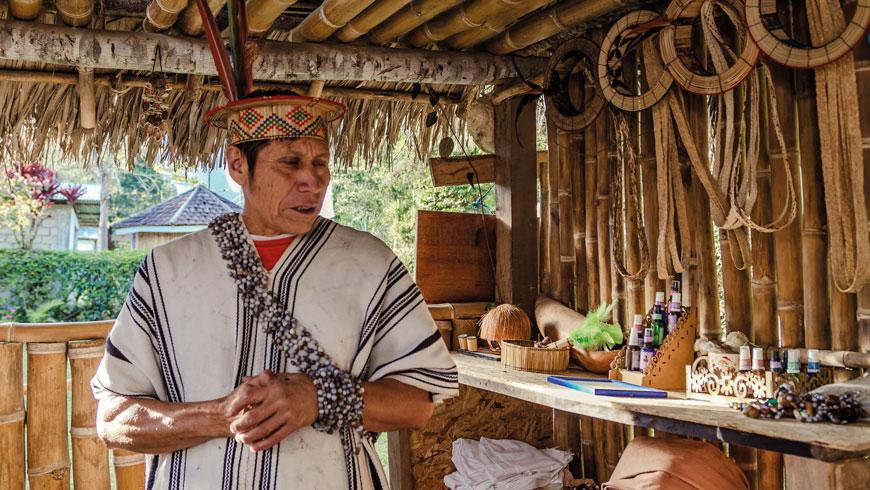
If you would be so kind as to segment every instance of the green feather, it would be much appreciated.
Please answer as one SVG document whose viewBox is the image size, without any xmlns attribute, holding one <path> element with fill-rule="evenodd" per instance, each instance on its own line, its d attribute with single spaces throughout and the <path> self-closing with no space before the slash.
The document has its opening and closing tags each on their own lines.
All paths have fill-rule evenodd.
<svg viewBox="0 0 870 490">
<path fill-rule="evenodd" d="M 605 320 L 609 319 L 612 311 L 616 304 L 616 300 L 610 304 L 603 303 L 597 307 L 594 311 L 589 312 L 583 325 L 572 332 L 569 337 L 570 341 L 575 345 L 591 350 L 609 350 L 615 345 L 623 342 L 623 336 L 621 327 L 618 323 L 614 324 L 608 324 Z"/>
</svg>

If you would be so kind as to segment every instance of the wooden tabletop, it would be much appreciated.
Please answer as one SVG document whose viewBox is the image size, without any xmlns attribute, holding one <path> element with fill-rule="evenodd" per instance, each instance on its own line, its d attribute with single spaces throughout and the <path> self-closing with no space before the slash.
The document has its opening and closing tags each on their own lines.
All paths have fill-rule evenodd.
<svg viewBox="0 0 870 490">
<path fill-rule="evenodd" d="M 452 356 L 457 365 L 461 384 L 498 393 L 565 411 L 619 423 L 658 429 L 711 440 L 716 440 L 829 461 L 833 461 L 870 454 L 870 423 L 839 425 L 828 423 L 805 423 L 792 420 L 764 420 L 745 417 L 738 410 L 704 401 L 687 400 L 684 392 L 668 392 L 669 399 L 652 399 L 598 396 L 547 383 L 547 375 L 504 368 L 501 363 L 454 352 Z M 577 370 L 569 370 L 558 375 L 592 378 L 604 376 Z"/>
</svg>

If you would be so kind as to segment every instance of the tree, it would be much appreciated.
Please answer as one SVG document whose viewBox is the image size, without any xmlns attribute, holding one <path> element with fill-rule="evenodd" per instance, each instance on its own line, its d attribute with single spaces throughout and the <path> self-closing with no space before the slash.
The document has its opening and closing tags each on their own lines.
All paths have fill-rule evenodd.
<svg viewBox="0 0 870 490">
<path fill-rule="evenodd" d="M 48 212 L 52 205 L 51 199 L 58 191 L 59 183 L 52 171 L 38 162 L 26 164 L 7 163 L 3 165 L 3 177 L 0 183 L 0 221 L 13 232 L 13 236 L 19 248 L 30 250 L 39 228 L 43 221 L 49 217 Z"/>
<path fill-rule="evenodd" d="M 114 222 L 157 204 L 176 195 L 176 191 L 174 187 L 164 175 L 153 168 L 148 167 L 143 164 L 141 167 L 137 166 L 133 172 L 119 171 L 118 182 L 118 191 L 113 193 L 110 197 L 109 208 L 109 223 Z"/>
</svg>

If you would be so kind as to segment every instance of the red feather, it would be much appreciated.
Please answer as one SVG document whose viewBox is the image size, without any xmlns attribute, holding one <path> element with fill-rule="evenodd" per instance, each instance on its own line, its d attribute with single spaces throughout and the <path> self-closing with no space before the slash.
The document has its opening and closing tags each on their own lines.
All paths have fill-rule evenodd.
<svg viewBox="0 0 870 490">
<path fill-rule="evenodd" d="M 209 45 L 222 86 L 224 94 L 230 102 L 238 100 L 239 96 L 229 55 L 225 47 L 219 30 L 210 9 L 204 0 L 196 0 L 197 6 L 202 19 L 205 32 L 209 41 Z"/>
<path fill-rule="evenodd" d="M 246 79 L 245 95 L 250 94 L 253 90 L 253 78 L 252 74 L 254 61 L 257 59 L 259 46 L 253 41 L 247 41 L 245 45 L 244 56 L 244 69 L 246 76 L 245 81 Z"/>
</svg>

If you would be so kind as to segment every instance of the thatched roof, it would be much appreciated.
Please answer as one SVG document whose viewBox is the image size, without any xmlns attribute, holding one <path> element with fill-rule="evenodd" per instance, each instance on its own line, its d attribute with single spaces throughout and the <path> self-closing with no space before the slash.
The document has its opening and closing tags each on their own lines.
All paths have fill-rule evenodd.
<svg viewBox="0 0 870 490">
<path fill-rule="evenodd" d="M 79 119 L 79 96 L 75 58 L 67 64 L 50 64 L 12 59 L 0 49 L 0 140 L 7 155 L 29 161 L 56 151 L 55 157 L 66 160 L 73 159 L 83 165 L 113 158 L 121 165 L 131 166 L 137 155 L 143 151 L 148 162 L 158 161 L 180 167 L 208 167 L 220 163 L 225 134 L 204 124 L 204 115 L 211 109 L 225 102 L 214 78 L 170 72 L 167 79 L 173 87 L 166 136 L 161 139 L 151 138 L 141 130 L 139 119 L 143 109 L 142 96 L 149 72 L 94 68 L 97 129 L 82 129 Z M 348 106 L 347 117 L 333 129 L 334 158 L 341 163 L 366 166 L 389 160 L 395 145 L 402 144 L 422 161 L 439 140 L 455 133 L 464 138 L 464 122 L 454 116 L 460 97 L 491 90 L 503 81 L 495 80 L 482 86 L 449 83 L 414 86 L 413 82 L 353 81 L 329 79 L 323 92 L 351 89 L 350 97 L 332 97 Z M 94 18 L 76 34 L 88 29 L 133 32 L 143 34 L 143 17 L 150 0 L 106 0 L 96 4 Z M 266 33 L 267 40 L 287 40 L 293 28 L 312 16 L 320 1 L 301 1 L 290 5 Z M 537 1 L 533 4 L 538 7 L 491 29 L 491 40 L 521 20 L 527 24 L 557 8 L 589 4 L 613 4 L 613 10 L 625 3 L 605 0 Z M 55 24 L 56 4 L 46 0 L 42 12 L 33 23 Z M 501 0 L 448 1 L 486 12 L 487 2 L 497 7 Z M 430 106 L 427 92 L 431 89 L 442 96 L 438 109 Z M 446 44 L 456 44 L 455 36 L 441 43 L 430 43 L 420 49 L 449 48 Z M 390 1 L 384 0 L 363 0 L 346 2 L 369 5 L 372 9 Z M 484 41 L 466 49 L 475 52 L 494 51 Z M 173 27 L 164 33 L 176 39 L 190 39 Z M 426 125 L 427 114 L 437 110 L 439 117 L 434 125 Z M 589 18 L 566 19 L 572 26 L 589 23 Z M 294 87 L 305 89 L 308 83 L 303 76 L 296 78 Z M 371 44 L 364 35 L 351 44 L 362 46 Z M 4 29 L 15 30 L 15 22 L 5 26 L 0 20 L 0 38 Z M 432 0 L 415 0 L 412 6 L 432 5 Z M 421 88 L 423 92 L 412 102 L 408 94 Z M 380 27 L 401 14 L 400 10 L 376 26 Z M 0 5 L 0 19 L 9 16 L 4 7 Z M 402 48 L 401 38 L 389 46 Z M 225 9 L 218 14 L 219 24 L 225 17 Z M 446 17 L 448 22 L 452 10 L 439 14 Z M 539 39 L 535 55 L 542 54 Z M 352 19 L 362 18 L 368 9 Z M 160 62 L 152 63 L 160 71 Z"/>
</svg>

